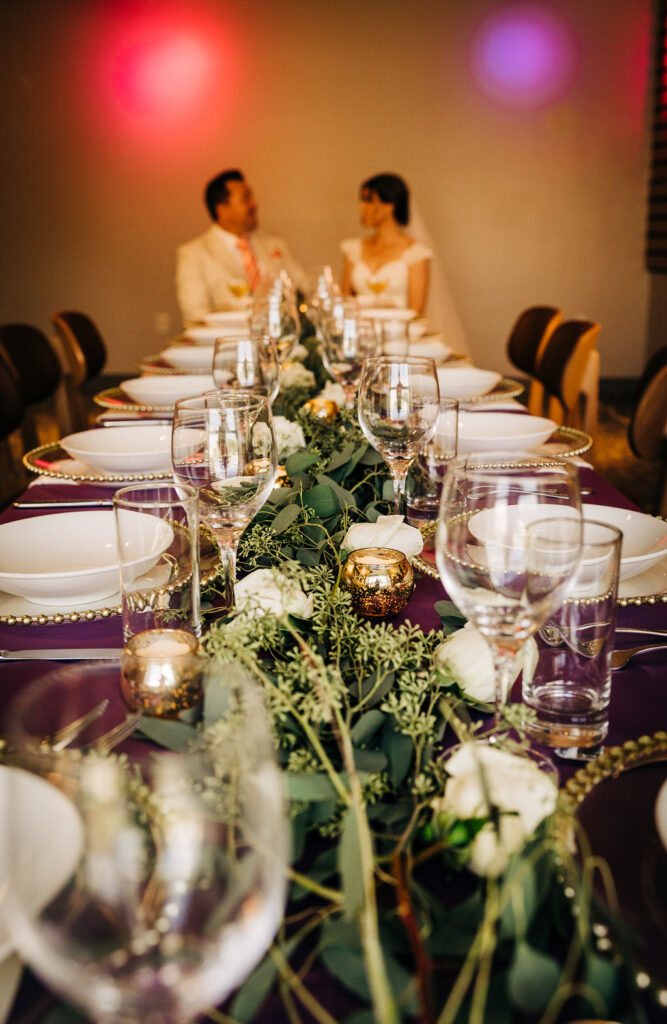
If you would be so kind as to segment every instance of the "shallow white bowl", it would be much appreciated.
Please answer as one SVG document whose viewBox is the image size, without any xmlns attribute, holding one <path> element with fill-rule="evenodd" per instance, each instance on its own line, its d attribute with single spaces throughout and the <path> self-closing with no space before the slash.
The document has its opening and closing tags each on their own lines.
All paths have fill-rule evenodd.
<svg viewBox="0 0 667 1024">
<path fill-rule="evenodd" d="M 134 401 L 140 405 L 162 407 L 172 406 L 181 399 L 195 396 L 214 389 L 216 385 L 211 374 L 205 375 L 148 375 L 123 381 L 119 387 Z"/>
<path fill-rule="evenodd" d="M 186 330 L 183 336 L 198 345 L 205 346 L 212 346 L 219 337 L 248 337 L 249 325 L 247 319 L 241 322 L 237 322 L 229 324 L 211 325 L 193 327 Z"/>
<path fill-rule="evenodd" d="M 0 525 L 0 589 L 35 603 L 61 606 L 76 601 L 95 601 L 117 593 L 120 587 L 116 523 L 114 511 L 97 510 L 70 512 L 34 517 Z M 126 551 L 127 562 L 136 568 L 137 575 L 141 575 L 154 565 L 173 540 L 173 531 L 169 524 L 153 516 L 137 512 L 131 514 L 135 517 Z"/>
<path fill-rule="evenodd" d="M 667 522 L 647 514 L 608 506 L 585 504 L 583 508 L 585 518 L 602 522 L 616 527 L 622 531 L 623 537 L 621 552 L 620 578 L 624 580 L 633 577 L 655 565 L 667 554 Z"/>
<path fill-rule="evenodd" d="M 203 317 L 206 324 L 215 326 L 244 325 L 248 324 L 249 309 L 237 309 L 231 310 L 212 312 Z"/>
<path fill-rule="evenodd" d="M 360 297 L 357 300 L 363 311 L 365 317 L 379 321 L 383 320 L 410 321 L 416 318 L 418 314 L 415 310 L 397 307 L 386 306 L 380 307 L 366 306 L 365 297 Z"/>
<path fill-rule="evenodd" d="M 501 374 L 491 371 L 468 366 L 460 367 L 438 367 L 438 377 L 441 397 L 445 397 L 464 400 L 487 394 L 494 388 L 501 378 Z"/>
<path fill-rule="evenodd" d="M 195 346 L 181 345 L 170 347 L 160 352 L 160 357 L 170 365 L 180 369 L 197 370 L 210 373 L 213 360 L 214 346 Z"/>
<path fill-rule="evenodd" d="M 544 443 L 557 427 L 556 423 L 548 419 L 519 413 L 487 412 L 461 412 L 459 416 L 458 437 L 458 452 L 462 454 L 497 450 L 502 451 L 529 450 L 533 447 Z"/>
<path fill-rule="evenodd" d="M 58 443 L 74 459 L 101 473 L 122 474 L 161 472 L 168 471 L 171 465 L 171 428 L 167 425 L 154 425 L 128 426 L 124 425 L 93 429 L 69 435 Z"/>
</svg>

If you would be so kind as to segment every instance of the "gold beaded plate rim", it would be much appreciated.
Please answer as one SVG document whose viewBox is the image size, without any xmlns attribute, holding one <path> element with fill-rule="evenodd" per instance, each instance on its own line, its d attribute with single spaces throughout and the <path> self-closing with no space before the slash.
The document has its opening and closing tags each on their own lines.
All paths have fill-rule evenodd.
<svg viewBox="0 0 667 1024">
<path fill-rule="evenodd" d="M 94 396 L 93 401 L 103 408 L 119 411 L 132 412 L 144 412 L 173 413 L 174 408 L 174 404 L 164 406 L 141 404 L 131 401 L 119 386 L 105 389 Z"/>
<path fill-rule="evenodd" d="M 151 375 L 191 375 L 195 376 L 208 374 L 210 370 L 195 368 L 181 368 L 174 366 L 163 364 L 162 357 L 158 354 L 146 356 L 137 364 L 140 372 Z M 119 389 L 108 389 L 97 394 L 94 400 L 97 401 L 97 398 L 106 395 L 109 390 L 118 390 L 121 394 L 125 394 Z M 118 404 L 114 401 L 113 408 L 119 408 Z"/>
<path fill-rule="evenodd" d="M 44 610 L 30 612 L 31 603 L 19 597 L 0 590 L 0 599 L 14 599 L 16 606 L 14 610 L 0 614 L 0 624 L 8 626 L 53 625 L 65 625 L 83 621 L 92 621 L 96 619 L 107 619 L 121 614 L 122 608 L 120 603 L 109 604 L 93 608 L 61 608 L 48 610 L 48 605 L 44 604 Z M 207 587 L 218 574 L 220 567 L 219 550 L 213 536 L 206 527 L 200 526 L 200 587 Z"/>
<path fill-rule="evenodd" d="M 520 382 L 510 378 L 501 378 L 489 393 L 459 400 L 459 404 L 463 408 L 468 405 L 489 402 L 494 402 L 507 400 L 518 397 L 525 389 L 525 385 Z"/>
<path fill-rule="evenodd" d="M 44 458 L 47 463 L 59 460 L 66 460 L 71 458 L 58 442 L 51 442 L 32 449 L 23 456 L 22 461 L 25 466 L 34 473 L 56 479 L 62 479 L 103 484 L 116 483 L 122 484 L 126 482 L 164 480 L 172 477 L 171 471 L 155 473 L 91 474 L 72 472 L 61 469 L 51 469 L 37 464 L 37 460 Z"/>
</svg>

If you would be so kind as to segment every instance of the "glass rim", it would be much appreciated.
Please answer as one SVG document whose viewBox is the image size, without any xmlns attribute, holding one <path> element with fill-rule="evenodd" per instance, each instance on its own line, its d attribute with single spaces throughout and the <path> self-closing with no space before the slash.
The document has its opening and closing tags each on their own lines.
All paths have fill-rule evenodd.
<svg viewBox="0 0 667 1024">
<path fill-rule="evenodd" d="M 587 548 L 607 547 L 611 545 L 621 544 L 623 539 L 623 532 L 617 527 L 612 524 L 597 520 L 565 515 L 563 516 L 547 516 L 526 525 L 526 531 L 529 532 L 549 522 L 565 523 L 569 522 L 578 523 L 581 529 L 582 543 Z M 612 535 L 605 539 L 597 539 L 587 540 L 584 535 L 586 526 L 592 526 L 602 529 Z"/>
<path fill-rule="evenodd" d="M 265 407 L 271 414 L 271 405 L 267 396 L 261 395 L 248 389 L 229 388 L 229 389 L 218 388 L 207 391 L 195 396 L 191 396 L 180 400 L 175 403 L 174 412 L 181 411 L 203 414 L 218 410 L 225 405 L 234 406 L 238 408 Z M 210 404 L 205 400 L 215 398 L 219 401 L 215 404 Z"/>
<path fill-rule="evenodd" d="M 147 483 L 143 485 L 139 483 L 131 484 L 116 491 L 112 498 L 114 508 L 126 508 L 130 506 L 146 508 L 169 507 L 180 505 L 193 501 L 197 504 L 199 496 L 198 490 L 189 484 L 166 480 L 155 484 Z M 176 493 L 173 498 L 159 496 L 133 499 L 128 498 L 130 493 L 151 490 L 159 491 L 168 489 Z"/>
<path fill-rule="evenodd" d="M 434 358 L 424 356 L 404 355 L 376 355 L 367 357 L 364 361 L 365 364 L 377 364 L 384 363 L 388 365 L 392 365 L 403 364 L 421 366 L 432 366 L 435 371 L 436 365 Z"/>
</svg>

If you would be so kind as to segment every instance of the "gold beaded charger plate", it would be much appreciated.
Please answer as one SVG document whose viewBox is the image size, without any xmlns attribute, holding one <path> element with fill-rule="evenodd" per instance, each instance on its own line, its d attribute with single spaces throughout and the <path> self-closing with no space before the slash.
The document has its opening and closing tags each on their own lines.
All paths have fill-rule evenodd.
<svg viewBox="0 0 667 1024">
<path fill-rule="evenodd" d="M 111 409 L 119 411 L 139 413 L 143 412 L 166 413 L 173 413 L 174 405 L 154 405 L 142 404 L 132 401 L 120 387 L 112 387 L 99 392 L 93 397 L 93 401 L 102 408 Z M 180 375 L 181 371 L 169 371 L 172 373 L 176 372 Z"/>
<path fill-rule="evenodd" d="M 37 604 L 0 590 L 0 624 L 5 626 L 60 625 L 108 618 L 121 614 L 121 603 L 120 592 L 97 602 L 92 602 L 87 606 L 74 604 L 70 607 Z M 207 528 L 202 526 L 200 530 L 200 586 L 206 587 L 215 579 L 220 567 L 219 549 L 213 536 Z M 157 587 L 155 593 L 159 593 L 161 588 Z"/>
<path fill-rule="evenodd" d="M 644 572 L 619 583 L 618 605 L 622 607 L 660 604 L 667 603 L 667 555 L 659 563 Z M 436 522 L 430 522 L 420 527 L 424 540 L 424 549 L 421 555 L 413 556 L 412 565 L 422 574 L 435 579 L 440 579 L 435 557 L 434 542 Z"/>
<path fill-rule="evenodd" d="M 117 487 L 132 482 L 165 480 L 172 477 L 171 466 L 160 472 L 128 473 L 116 474 L 95 473 L 90 467 L 81 462 L 72 459 L 57 441 L 33 448 L 22 457 L 23 464 L 32 472 L 51 478 L 85 482 Z"/>
<path fill-rule="evenodd" d="M 473 397 L 460 400 L 460 407 L 464 408 L 468 406 L 482 403 L 504 401 L 518 397 L 525 389 L 525 385 L 510 378 L 502 378 L 489 393 L 484 394 Z"/>
<path fill-rule="evenodd" d="M 141 373 L 152 375 L 205 375 L 211 371 L 203 368 L 186 368 L 173 366 L 165 362 L 159 354 L 144 357 L 137 365 Z M 100 397 L 106 395 L 108 391 L 102 391 L 94 398 L 95 402 Z M 121 395 L 124 394 L 120 389 L 106 389 L 114 392 L 118 391 Z M 114 403 L 114 408 L 119 407 Z M 127 395 L 125 399 L 127 402 Z"/>
<path fill-rule="evenodd" d="M 615 892 L 603 887 L 604 872 L 596 872 L 598 894 L 614 916 L 622 920 L 627 939 L 631 944 L 637 982 L 640 988 L 652 987 L 660 1005 L 667 1006 L 667 852 L 660 838 L 655 819 L 655 809 L 658 793 L 667 778 L 667 732 L 662 731 L 616 747 L 607 747 L 598 758 L 581 769 L 564 785 L 564 794 L 583 829 L 589 849 L 585 853 L 605 861 L 613 878 Z M 604 926 L 593 927 L 603 948 L 611 943 Z M 611 929 L 611 941 L 615 946 L 619 939 Z"/>
</svg>

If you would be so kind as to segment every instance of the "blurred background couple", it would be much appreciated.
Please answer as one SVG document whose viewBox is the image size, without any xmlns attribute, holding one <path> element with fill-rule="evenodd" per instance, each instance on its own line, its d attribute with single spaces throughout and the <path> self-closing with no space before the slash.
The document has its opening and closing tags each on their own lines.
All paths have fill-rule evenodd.
<svg viewBox="0 0 667 1024">
<path fill-rule="evenodd" d="M 343 294 L 357 298 L 361 305 L 407 308 L 427 317 L 455 351 L 464 352 L 468 349 L 463 329 L 425 225 L 411 201 L 409 189 L 402 177 L 392 173 L 381 173 L 364 180 L 359 189 L 360 225 L 369 231 L 362 237 L 346 239 L 341 243 L 343 261 L 339 285 Z M 176 280 L 178 304 L 186 327 L 202 321 L 212 312 L 243 308 L 285 270 L 300 293 L 308 295 L 311 285 L 309 277 L 293 258 L 284 240 L 259 228 L 258 209 L 252 189 L 239 169 L 222 171 L 207 184 L 203 198 L 212 223 L 205 232 L 178 248 Z"/>
</svg>

